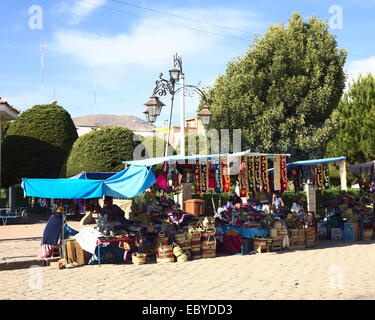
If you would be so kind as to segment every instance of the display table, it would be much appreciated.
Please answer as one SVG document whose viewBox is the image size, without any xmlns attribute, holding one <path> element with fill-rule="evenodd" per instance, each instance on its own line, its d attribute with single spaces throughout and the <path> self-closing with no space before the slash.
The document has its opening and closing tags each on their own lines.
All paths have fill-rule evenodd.
<svg viewBox="0 0 375 320">
<path fill-rule="evenodd" d="M 228 226 L 222 226 L 224 232 L 225 234 L 227 230 L 230 229 L 238 231 L 241 238 L 245 238 L 250 239 L 254 238 L 257 236 L 266 236 L 270 234 L 270 230 L 268 229 L 249 228 L 239 227 L 231 225 L 226 225 Z"/>
<path fill-rule="evenodd" d="M 136 240 L 133 238 L 116 238 L 114 239 L 99 239 L 97 240 L 98 252 L 98 263 L 100 267 L 100 250 L 101 244 L 105 243 L 118 242 L 132 242 Z"/>
</svg>

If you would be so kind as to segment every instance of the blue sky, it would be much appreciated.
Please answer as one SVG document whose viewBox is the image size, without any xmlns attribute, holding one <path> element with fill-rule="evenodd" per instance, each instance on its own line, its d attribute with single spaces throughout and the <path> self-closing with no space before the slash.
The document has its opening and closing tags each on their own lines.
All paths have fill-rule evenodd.
<svg viewBox="0 0 375 320">
<path fill-rule="evenodd" d="M 374 39 L 375 23 L 375 0 L 328 1 L 314 0 L 276 1 L 204 0 L 167 1 L 103 0 L 1 0 L 0 5 L 3 20 L 0 29 L 0 95 L 15 107 L 23 111 L 37 104 L 50 102 L 54 98 L 74 117 L 90 114 L 131 114 L 143 119 L 144 103 L 149 99 L 160 71 L 166 75 L 173 64 L 173 55 L 177 52 L 182 58 L 185 83 L 196 85 L 200 82 L 203 87 L 212 85 L 219 74 L 225 73 L 227 62 L 246 53 L 255 33 L 264 34 L 270 25 L 288 21 L 293 11 L 298 11 L 306 19 L 313 15 L 330 22 L 330 32 L 336 36 L 338 47 L 348 49 L 348 55 L 345 68 L 350 78 L 357 76 L 359 72 L 375 72 L 375 43 Z M 195 115 L 199 98 L 186 97 L 186 116 Z M 179 125 L 179 99 L 177 97 L 172 124 Z M 41 85 L 41 41 L 44 43 L 43 91 Z M 162 121 L 168 118 L 168 107 L 164 107 L 156 125 L 162 125 Z M 42 15 L 38 15 L 33 6 L 40 6 Z M 169 95 L 161 100 L 169 107 Z M 342 11 L 342 20 L 335 20 L 339 15 Z M 94 95 L 96 87 L 96 106 Z"/>
</svg>

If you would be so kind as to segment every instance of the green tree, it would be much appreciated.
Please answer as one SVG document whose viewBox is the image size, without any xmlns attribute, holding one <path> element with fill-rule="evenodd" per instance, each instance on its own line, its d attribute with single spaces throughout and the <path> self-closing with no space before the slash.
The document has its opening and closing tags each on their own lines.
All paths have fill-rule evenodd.
<svg viewBox="0 0 375 320">
<path fill-rule="evenodd" d="M 333 112 L 338 105 L 345 83 L 345 75 L 343 68 L 346 57 L 346 50 L 338 50 L 335 38 L 328 32 L 328 23 L 313 16 L 305 23 L 298 13 L 293 13 L 288 25 L 280 24 L 271 26 L 262 38 L 255 38 L 246 54 L 228 63 L 225 75 L 219 75 L 213 88 L 207 90 L 208 104 L 213 115 L 210 124 L 211 128 L 241 129 L 244 143 L 242 150 L 250 148 L 254 152 L 289 153 L 293 156 L 290 160 L 299 160 L 324 156 L 326 145 L 336 132 L 338 124 L 338 120 Z"/>
<path fill-rule="evenodd" d="M 2 151 L 2 186 L 7 186 L 19 183 L 22 178 L 57 178 L 65 159 L 78 136 L 76 129 L 69 113 L 62 107 L 55 104 L 37 105 L 23 112 L 18 119 L 10 123 L 3 141 Z"/>
<path fill-rule="evenodd" d="M 375 76 L 371 74 L 364 75 L 366 76 L 361 75 L 349 85 L 348 91 L 344 94 L 341 100 L 337 111 L 341 122 L 341 126 L 335 138 L 328 143 L 326 156 L 340 156 L 345 155 L 349 164 L 353 164 L 370 161 L 375 159 L 375 121 Z"/>
<path fill-rule="evenodd" d="M 66 176 L 68 177 L 73 176 L 84 171 L 87 172 L 117 172 L 124 169 L 123 161 L 132 160 L 134 147 L 133 132 L 127 128 L 117 127 L 101 127 L 97 130 L 84 135 L 83 135 L 76 140 L 72 148 L 66 163 Z"/>
</svg>

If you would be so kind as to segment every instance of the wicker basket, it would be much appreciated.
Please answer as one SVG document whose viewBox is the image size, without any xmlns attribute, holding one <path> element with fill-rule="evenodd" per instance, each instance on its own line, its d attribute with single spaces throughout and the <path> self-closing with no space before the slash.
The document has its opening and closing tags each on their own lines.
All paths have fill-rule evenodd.
<svg viewBox="0 0 375 320">
<path fill-rule="evenodd" d="M 189 238 L 187 233 L 181 230 L 177 232 L 175 236 L 176 243 L 184 250 L 189 250 L 191 247 L 191 242 Z"/>
<path fill-rule="evenodd" d="M 158 250 L 157 257 L 157 263 L 163 263 L 174 262 L 173 246 L 160 246 Z"/>
<path fill-rule="evenodd" d="M 180 255 L 177 257 L 177 262 L 179 263 L 183 263 L 188 261 L 188 256 L 184 253 Z"/>
<path fill-rule="evenodd" d="M 373 229 L 363 229 L 362 232 L 362 240 L 365 241 L 371 241 L 373 237 Z"/>
<path fill-rule="evenodd" d="M 201 249 L 202 258 L 209 258 L 216 257 L 216 239 L 215 235 L 211 233 L 207 238 L 205 237 L 203 237 L 201 238 L 205 240 L 202 240 Z"/>
<path fill-rule="evenodd" d="M 273 227 L 270 231 L 270 237 L 274 239 L 278 237 L 278 230 L 274 228 Z"/>
<path fill-rule="evenodd" d="M 183 250 L 179 245 L 175 244 L 174 243 L 173 254 L 177 257 L 178 257 L 182 255 L 183 254 Z"/>
<path fill-rule="evenodd" d="M 168 246 L 168 235 L 166 233 L 162 232 L 160 232 L 158 238 L 158 245 L 161 246 Z"/>
<path fill-rule="evenodd" d="M 132 263 L 135 264 L 139 265 L 144 264 L 145 264 L 146 260 L 147 254 L 143 253 L 137 253 L 132 255 Z"/>
</svg>

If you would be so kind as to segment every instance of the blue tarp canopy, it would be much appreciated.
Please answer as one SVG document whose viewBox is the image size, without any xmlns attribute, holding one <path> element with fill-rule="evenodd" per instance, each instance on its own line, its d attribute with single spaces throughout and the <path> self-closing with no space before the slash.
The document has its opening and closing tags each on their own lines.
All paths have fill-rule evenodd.
<svg viewBox="0 0 375 320">
<path fill-rule="evenodd" d="M 151 169 L 144 166 L 130 166 L 122 171 L 116 174 L 104 181 L 104 195 L 115 197 L 121 197 L 130 198 L 135 196 L 141 193 L 153 185 L 157 181 Z"/>
<path fill-rule="evenodd" d="M 298 161 L 290 163 L 287 164 L 287 167 L 298 166 L 305 166 L 316 165 L 322 163 L 338 162 L 346 159 L 345 155 L 340 157 L 332 158 L 317 159 L 311 160 L 306 160 Z M 268 168 L 268 172 L 273 172 L 273 168 L 269 169 Z"/>
<path fill-rule="evenodd" d="M 109 178 L 105 180 L 97 180 L 81 178 L 51 179 L 33 179 L 23 178 L 21 186 L 24 190 L 24 196 L 60 199 L 77 199 L 100 198 L 106 195 L 121 198 L 131 198 L 143 192 L 155 183 L 156 179 L 151 169 L 146 167 L 132 166 L 113 175 Z"/>
<path fill-rule="evenodd" d="M 251 150 L 246 150 L 246 151 L 234 153 L 230 154 L 230 153 L 223 154 L 201 155 L 195 155 L 189 156 L 175 155 L 166 157 L 150 158 L 138 160 L 128 161 L 122 162 L 129 165 L 142 166 L 151 166 L 162 163 L 166 162 L 181 161 L 194 161 L 198 160 L 211 159 L 215 159 L 221 157 L 229 157 L 230 161 L 234 158 L 237 158 L 241 156 L 266 156 L 271 159 L 277 155 L 283 155 L 290 156 L 290 154 L 282 154 L 260 153 L 256 153 L 249 151 Z"/>
<path fill-rule="evenodd" d="M 83 172 L 69 178 L 72 179 L 86 179 L 101 180 L 105 180 L 117 173 L 115 172 Z"/>
<path fill-rule="evenodd" d="M 31 179 L 23 178 L 21 185 L 24 191 L 24 196 L 61 199 L 75 199 L 98 198 L 103 196 L 103 184 L 102 180 L 74 179 Z"/>
</svg>

